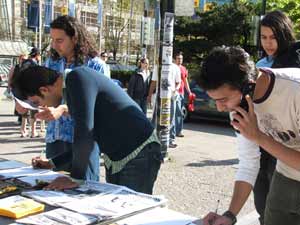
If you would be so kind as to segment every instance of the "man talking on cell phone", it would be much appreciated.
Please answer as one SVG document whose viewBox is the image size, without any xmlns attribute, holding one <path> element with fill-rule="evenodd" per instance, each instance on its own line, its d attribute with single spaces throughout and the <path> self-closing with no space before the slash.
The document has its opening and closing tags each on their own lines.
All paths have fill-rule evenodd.
<svg viewBox="0 0 300 225">
<path fill-rule="evenodd" d="M 295 225 L 300 224 L 300 213 L 299 209 L 300 201 L 300 93 L 300 69 L 295 68 L 275 69 L 263 68 L 258 70 L 250 59 L 249 55 L 240 47 L 216 47 L 204 60 L 198 80 L 199 84 L 215 102 L 219 111 L 228 111 L 232 116 L 231 125 L 238 131 L 237 138 L 239 165 L 235 180 L 233 194 L 228 210 L 221 215 L 211 212 L 203 219 L 205 225 L 228 225 L 236 223 L 236 217 L 246 201 L 254 185 L 260 166 L 260 156 L 259 145 L 277 159 L 276 171 L 274 172 L 265 210 L 265 225 L 280 225 L 284 224 Z M 254 81 L 256 83 L 253 96 L 246 95 L 245 99 L 248 104 L 248 112 L 240 106 L 243 88 L 249 83 Z"/>
</svg>

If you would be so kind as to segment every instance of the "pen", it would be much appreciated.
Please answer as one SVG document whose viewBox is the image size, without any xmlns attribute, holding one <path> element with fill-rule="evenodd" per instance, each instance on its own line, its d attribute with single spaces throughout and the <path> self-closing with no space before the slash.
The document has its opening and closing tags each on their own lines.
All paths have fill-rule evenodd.
<svg viewBox="0 0 300 225">
<path fill-rule="evenodd" d="M 215 212 L 217 215 L 218 211 L 220 200 L 217 200 L 217 204 Z"/>
</svg>

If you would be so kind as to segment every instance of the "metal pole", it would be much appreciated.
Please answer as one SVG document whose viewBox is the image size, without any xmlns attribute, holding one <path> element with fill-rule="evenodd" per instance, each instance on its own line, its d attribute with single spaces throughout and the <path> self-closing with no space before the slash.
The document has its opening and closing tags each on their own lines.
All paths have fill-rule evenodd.
<svg viewBox="0 0 300 225">
<path fill-rule="evenodd" d="M 158 59 L 158 62 L 162 62 L 162 67 L 157 69 L 160 73 L 158 71 L 158 81 L 156 103 L 156 112 L 157 120 L 156 118 L 157 130 L 158 136 L 160 140 L 162 145 L 161 149 L 164 160 L 169 160 L 167 151 L 169 146 L 170 134 L 170 123 L 171 101 L 171 94 L 168 81 L 168 77 L 171 71 L 172 57 L 173 39 L 173 26 L 174 18 L 172 13 L 165 13 L 168 12 L 174 12 L 174 0 L 168 0 L 167 2 L 163 2 L 157 1 L 158 4 L 162 3 L 163 4 L 162 6 L 168 6 L 166 7 L 162 7 L 158 15 L 163 14 L 164 18 L 163 25 L 164 23 L 164 29 L 163 42 L 161 46 L 160 37 L 161 35 L 160 29 L 158 34 L 159 40 L 157 48 L 158 49 L 161 47 L 162 56 L 159 57 L 160 54 L 157 55 Z M 160 28 L 160 20 L 159 22 L 159 30 Z M 157 29 L 157 23 L 155 27 Z M 164 4 L 163 3 L 167 3 L 167 5 Z"/>
<path fill-rule="evenodd" d="M 42 48 L 42 27 L 43 29 L 42 22 L 42 5 L 43 1 L 39 1 L 39 49 L 41 52 Z M 41 63 L 41 59 L 39 63 L 40 65 Z"/>
<path fill-rule="evenodd" d="M 131 40 L 131 35 L 132 25 L 133 9 L 133 2 L 135 1 L 131 0 L 130 1 L 130 13 L 129 26 L 128 33 L 127 48 L 127 52 L 126 65 L 127 65 L 130 58 L 130 54 L 131 42 L 130 44 Z"/>
<path fill-rule="evenodd" d="M 99 48 L 100 54 L 102 52 L 101 47 L 101 43 L 102 29 L 102 23 L 99 27 Z"/>
</svg>

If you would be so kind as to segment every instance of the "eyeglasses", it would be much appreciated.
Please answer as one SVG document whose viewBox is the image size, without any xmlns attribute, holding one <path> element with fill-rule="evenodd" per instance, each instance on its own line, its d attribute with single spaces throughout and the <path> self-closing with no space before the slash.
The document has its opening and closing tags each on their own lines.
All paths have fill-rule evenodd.
<svg viewBox="0 0 300 225">
<path fill-rule="evenodd" d="M 107 55 L 103 55 L 100 57 L 106 58 L 109 56 Z"/>
</svg>

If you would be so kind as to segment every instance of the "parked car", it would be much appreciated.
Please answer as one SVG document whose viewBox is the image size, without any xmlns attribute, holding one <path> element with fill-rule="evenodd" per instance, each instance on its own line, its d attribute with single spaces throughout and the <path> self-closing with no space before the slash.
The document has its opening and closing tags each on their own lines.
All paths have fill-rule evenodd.
<svg viewBox="0 0 300 225">
<path fill-rule="evenodd" d="M 215 101 L 208 96 L 206 92 L 197 85 L 195 81 L 191 81 L 190 84 L 190 88 L 192 92 L 196 95 L 196 98 L 194 102 L 194 111 L 192 112 L 188 111 L 188 96 L 189 95 L 185 94 L 183 109 L 182 108 L 184 120 L 186 122 L 193 117 L 203 118 L 208 120 L 221 121 L 229 121 L 229 116 L 227 112 L 219 112 L 216 107 Z"/>
</svg>

